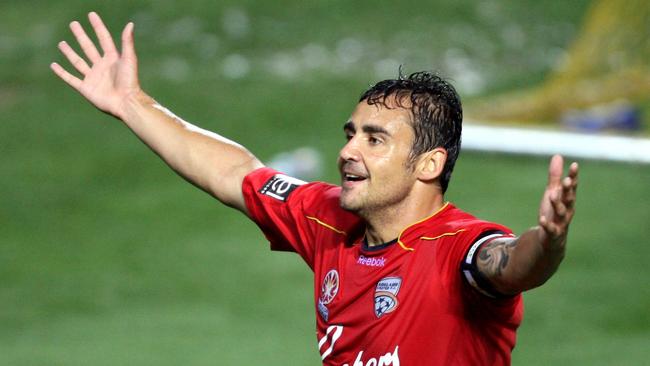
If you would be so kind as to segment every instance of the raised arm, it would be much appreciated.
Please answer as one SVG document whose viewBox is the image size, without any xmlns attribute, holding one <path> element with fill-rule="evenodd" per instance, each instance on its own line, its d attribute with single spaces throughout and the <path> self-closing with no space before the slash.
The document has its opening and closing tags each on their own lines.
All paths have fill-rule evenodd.
<svg viewBox="0 0 650 366">
<path fill-rule="evenodd" d="M 570 165 L 568 175 L 562 179 L 563 169 L 563 158 L 557 154 L 550 161 L 548 183 L 540 204 L 538 226 L 533 227 L 525 232 L 518 238 L 504 238 L 496 239 L 485 244 L 479 250 L 477 265 L 478 270 L 494 287 L 499 293 L 507 295 L 514 294 L 539 286 L 546 282 L 556 271 L 564 256 L 569 225 L 575 212 L 576 191 L 578 180 L 578 164 L 574 162 Z"/>
<path fill-rule="evenodd" d="M 99 52 L 78 21 L 71 22 L 70 27 L 86 58 L 82 58 L 64 41 L 59 43 L 59 48 L 80 75 L 80 77 L 73 75 L 56 63 L 51 63 L 51 68 L 58 76 L 100 110 L 121 120 L 148 146 L 166 162 L 171 168 L 188 181 L 212 195 L 225 204 L 247 213 L 241 189 L 242 181 L 246 174 L 263 165 L 253 155 L 240 145 L 211 132 L 204 130 L 184 121 L 159 104 L 141 89 L 138 79 L 138 69 L 133 37 L 134 23 L 128 23 L 122 33 L 122 50 L 118 51 L 109 32 L 98 15 L 93 12 L 87 16 L 98 38 L 103 54 Z"/>
</svg>

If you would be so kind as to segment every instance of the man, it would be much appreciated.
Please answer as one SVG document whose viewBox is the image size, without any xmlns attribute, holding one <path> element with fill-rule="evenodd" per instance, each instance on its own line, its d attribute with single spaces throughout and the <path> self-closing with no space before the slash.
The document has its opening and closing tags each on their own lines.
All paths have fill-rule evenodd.
<svg viewBox="0 0 650 366">
<path fill-rule="evenodd" d="M 298 252 L 314 272 L 314 291 L 319 351 L 325 365 L 508 365 L 522 315 L 521 292 L 543 284 L 555 272 L 564 255 L 568 226 L 574 213 L 578 166 L 572 163 L 567 177 L 562 178 L 563 160 L 557 155 L 550 162 L 548 183 L 540 204 L 538 225 L 516 237 L 504 226 L 479 220 L 443 200 L 459 150 L 462 114 L 459 98 L 451 85 L 435 76 L 424 72 L 380 82 L 365 92 L 343 129 L 347 138 L 338 159 L 342 180 L 340 187 L 318 182 L 308 184 L 265 167 L 250 153 L 238 144 L 181 120 L 145 94 L 139 86 L 133 36 L 134 23 L 127 24 L 122 33 L 122 49 L 120 53 L 97 13 L 88 14 L 103 51 L 102 56 L 77 21 L 69 25 L 87 59 L 83 59 L 64 41 L 58 47 L 82 77 L 74 76 L 55 63 L 50 66 L 55 73 L 99 109 L 121 120 L 181 176 L 226 204 L 243 212 L 259 225 L 275 249 Z"/>
</svg>

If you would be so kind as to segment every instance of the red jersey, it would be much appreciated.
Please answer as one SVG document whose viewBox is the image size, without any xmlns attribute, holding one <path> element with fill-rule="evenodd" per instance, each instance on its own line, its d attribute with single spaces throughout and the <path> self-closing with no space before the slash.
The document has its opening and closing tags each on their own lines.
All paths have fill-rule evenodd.
<svg viewBox="0 0 650 366">
<path fill-rule="evenodd" d="M 472 274 L 466 268 L 472 261 L 481 244 L 496 236 L 511 235 L 509 228 L 479 220 L 447 203 L 438 212 L 405 228 L 395 241 L 374 247 L 364 244 L 364 220 L 339 207 L 340 187 L 323 183 L 305 183 L 267 168 L 261 168 L 248 175 L 244 180 L 243 191 L 249 213 L 268 239 L 273 250 L 297 252 L 314 272 L 314 289 L 318 346 L 324 365 L 372 366 L 387 365 L 505 365 L 510 363 L 511 351 L 515 343 L 515 332 L 522 319 L 523 307 L 520 295 L 506 298 L 492 298 L 481 293 Z"/>
</svg>

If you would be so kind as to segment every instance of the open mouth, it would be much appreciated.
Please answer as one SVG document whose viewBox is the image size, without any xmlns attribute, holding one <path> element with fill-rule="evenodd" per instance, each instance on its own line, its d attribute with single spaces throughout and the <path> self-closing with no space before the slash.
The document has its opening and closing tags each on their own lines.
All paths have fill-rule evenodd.
<svg viewBox="0 0 650 366">
<path fill-rule="evenodd" d="M 355 182 L 362 181 L 366 179 L 366 177 L 364 177 L 352 174 L 347 174 L 347 173 L 343 175 L 343 180 L 347 182 Z"/>
</svg>

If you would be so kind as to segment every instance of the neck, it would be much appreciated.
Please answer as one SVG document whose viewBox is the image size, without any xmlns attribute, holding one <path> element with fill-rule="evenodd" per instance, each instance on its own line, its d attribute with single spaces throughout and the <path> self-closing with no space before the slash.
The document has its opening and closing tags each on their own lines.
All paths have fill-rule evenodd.
<svg viewBox="0 0 650 366">
<path fill-rule="evenodd" d="M 361 217 L 366 221 L 366 236 L 367 242 L 370 247 L 382 244 L 388 242 L 397 238 L 404 229 L 413 224 L 432 215 L 444 205 L 444 197 L 441 195 L 435 195 L 426 199 L 412 200 L 405 200 L 394 206 L 373 210 L 368 214 L 360 213 Z"/>
</svg>

